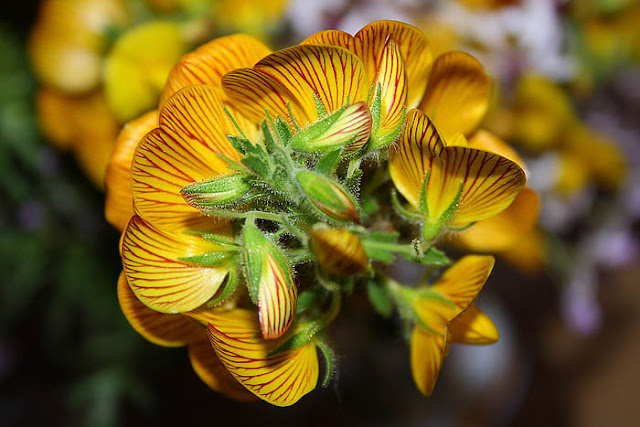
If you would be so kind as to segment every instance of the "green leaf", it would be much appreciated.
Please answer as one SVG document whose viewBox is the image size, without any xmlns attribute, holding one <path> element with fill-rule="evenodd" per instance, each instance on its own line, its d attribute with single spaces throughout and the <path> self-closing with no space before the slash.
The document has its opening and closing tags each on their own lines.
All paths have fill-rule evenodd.
<svg viewBox="0 0 640 427">
<path fill-rule="evenodd" d="M 281 117 L 277 117 L 275 124 L 276 131 L 280 139 L 285 147 L 288 146 L 290 141 L 291 141 L 292 135 L 291 131 L 288 125 Z"/>
<path fill-rule="evenodd" d="M 425 253 L 418 257 L 412 257 L 404 254 L 400 254 L 406 258 L 424 265 L 439 267 L 446 266 L 450 265 L 452 262 L 446 255 L 444 252 L 437 249 L 431 246 Z"/>
<path fill-rule="evenodd" d="M 340 160 L 342 156 L 343 149 L 342 147 L 335 150 L 330 151 L 323 155 L 315 166 L 315 170 L 320 173 L 326 175 L 331 175 L 334 171 Z"/>
<path fill-rule="evenodd" d="M 391 296 L 385 286 L 373 280 L 369 280 L 367 284 L 367 294 L 372 305 L 379 314 L 386 318 L 390 316 L 393 309 L 393 302 Z"/>
</svg>

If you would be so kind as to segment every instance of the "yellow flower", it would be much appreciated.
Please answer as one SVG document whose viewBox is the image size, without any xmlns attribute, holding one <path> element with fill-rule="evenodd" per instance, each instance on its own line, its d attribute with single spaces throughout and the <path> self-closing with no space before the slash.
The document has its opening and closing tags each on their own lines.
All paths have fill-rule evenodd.
<svg viewBox="0 0 640 427">
<path fill-rule="evenodd" d="M 70 94 L 86 93 L 98 87 L 101 80 L 103 55 L 108 45 L 108 31 L 125 26 L 129 18 L 123 2 L 119 0 L 44 0 L 30 38 L 29 51 L 32 64 L 38 78 L 48 87 Z"/>
<path fill-rule="evenodd" d="M 348 276 L 361 273 L 365 271 L 369 265 L 369 261 L 362 243 L 356 234 L 342 228 L 318 228 L 310 231 L 311 245 L 319 264 L 329 272 L 342 276 Z"/>
<path fill-rule="evenodd" d="M 443 198 L 450 198 L 450 187 L 459 193 L 447 227 L 480 220 L 509 205 L 524 183 L 524 173 L 514 162 L 488 152 L 457 145 L 445 146 L 429 121 L 418 109 L 406 110 L 418 106 L 433 114 L 461 145 L 455 134 L 473 130 L 483 115 L 490 82 L 475 59 L 460 53 L 445 55 L 432 64 L 428 46 L 420 31 L 402 23 L 383 21 L 366 26 L 355 36 L 331 30 L 312 36 L 301 45 L 271 53 L 260 41 L 240 34 L 218 39 L 185 56 L 172 70 L 160 97 L 158 111 L 133 122 L 120 136 L 109 167 L 107 216 L 118 227 L 129 213 L 133 214 L 123 231 L 121 250 L 125 279 L 134 295 L 146 308 L 166 315 L 187 316 L 208 327 L 210 341 L 221 363 L 245 389 L 273 405 L 290 406 L 315 387 L 318 379 L 317 346 L 326 351 L 314 335 L 328 323 L 315 317 L 323 302 L 311 312 L 297 312 L 297 285 L 289 257 L 308 256 L 306 235 L 298 240 L 303 247 L 280 247 L 279 236 L 312 227 L 319 219 L 355 227 L 360 221 L 358 201 L 343 184 L 322 169 L 336 152 L 358 162 L 365 154 L 392 145 L 402 135 L 399 150 L 412 154 L 396 161 L 396 185 L 404 186 L 403 195 L 411 202 L 415 186 L 419 194 L 428 172 L 432 189 L 428 195 L 426 218 L 442 221 Z M 264 211 L 220 210 L 210 194 L 235 190 L 233 176 L 251 172 L 258 184 L 272 185 L 274 192 L 293 195 L 283 201 L 299 208 L 300 228 L 271 230 L 256 221 L 289 221 L 268 209 Z M 291 154 L 281 162 L 295 163 L 297 156 L 305 156 L 318 169 L 306 170 L 304 161 L 290 167 L 281 182 L 278 175 L 257 171 L 265 165 L 254 163 L 265 146 L 274 148 L 268 161 L 280 162 L 278 148 Z M 470 342 L 481 340 L 487 323 L 480 313 L 456 321 L 462 323 L 450 333 Z M 208 308 L 224 300 L 228 288 L 234 290 L 239 280 L 245 282 L 249 298 L 226 310 Z M 344 237 L 358 253 L 349 269 L 365 270 L 369 263 L 358 236 L 344 229 Z M 240 237 L 232 238 L 229 223 L 215 215 L 246 218 Z M 316 238 L 312 244 L 320 261 L 326 243 L 335 245 L 335 238 Z M 442 294 L 454 305 L 459 302 L 445 280 L 454 273 L 444 273 Z M 460 309 L 445 322 L 450 323 L 471 304 L 473 298 L 460 300 Z M 447 115 L 465 105 L 468 111 L 454 123 Z M 431 155 L 429 170 L 415 165 Z M 345 274 L 344 264 L 334 269 L 336 275 Z M 437 313 L 427 306 L 424 317 Z M 284 141 L 276 147 L 272 134 Z M 125 178 L 129 170 L 131 197 Z M 241 188 L 231 198 L 243 197 Z M 473 176 L 491 175 L 481 181 Z M 132 199 L 132 211 L 124 209 Z"/>
<path fill-rule="evenodd" d="M 423 236 L 426 241 L 431 241 L 439 235 L 443 228 L 461 228 L 498 214 L 509 206 L 523 187 L 526 181 L 525 173 L 518 164 L 500 155 L 483 150 L 468 147 L 462 135 L 453 140 L 456 145 L 446 145 L 431 121 L 418 110 L 410 110 L 404 132 L 396 150 L 391 153 L 389 168 L 392 180 L 398 190 L 423 217 Z"/>
<path fill-rule="evenodd" d="M 472 344 L 489 344 L 498 340 L 498 332 L 491 320 L 473 304 L 493 268 L 494 260 L 492 256 L 466 256 L 451 267 L 430 287 L 417 291 L 413 298 L 413 311 L 416 319 L 411 338 L 411 367 L 414 380 L 419 390 L 427 397 L 432 393 L 443 361 L 448 351 L 449 342 Z"/>
<path fill-rule="evenodd" d="M 112 110 L 121 122 L 125 122 L 154 107 L 162 89 L 169 72 L 172 67 L 186 51 L 185 41 L 176 23 L 165 21 L 152 21 L 130 29 L 118 38 L 110 50 L 105 60 L 104 67 L 104 85 L 106 98 Z"/>
</svg>

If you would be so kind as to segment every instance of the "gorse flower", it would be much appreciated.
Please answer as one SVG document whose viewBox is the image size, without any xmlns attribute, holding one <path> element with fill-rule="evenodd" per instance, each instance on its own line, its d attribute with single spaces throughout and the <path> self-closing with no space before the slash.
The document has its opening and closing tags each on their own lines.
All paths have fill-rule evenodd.
<svg viewBox="0 0 640 427">
<path fill-rule="evenodd" d="M 451 53 L 432 61 L 427 41 L 415 27 L 384 20 L 367 26 L 354 36 L 336 31 L 318 32 L 299 45 L 271 53 L 264 44 L 244 34 L 219 38 L 186 55 L 172 70 L 162 92 L 158 110 L 132 122 L 119 137 L 108 172 L 106 216 L 122 232 L 121 251 L 124 271 L 120 286 L 130 289 L 120 305 L 135 329 L 160 345 L 189 345 L 194 368 L 209 386 L 233 397 L 245 398 L 237 387 L 275 405 L 288 407 L 317 386 L 320 368 L 317 351 L 322 355 L 325 385 L 333 375 L 333 354 L 325 332 L 339 312 L 342 297 L 366 283 L 373 305 L 387 315 L 394 303 L 421 335 L 412 339 L 412 365 L 417 385 L 424 394 L 431 394 L 448 340 L 481 344 L 498 338 L 489 319 L 472 305 L 494 262 L 491 257 L 466 257 L 445 273 L 437 284 L 425 291 L 404 286 L 385 275 L 382 266 L 400 255 L 418 264 L 441 267 L 451 262 L 433 243 L 441 230 L 460 228 L 497 214 L 508 207 L 525 184 L 525 172 L 513 159 L 468 145 L 460 132 L 471 133 L 485 112 L 490 82 L 479 63 L 464 53 Z M 192 339 L 192 330 L 207 331 L 213 352 L 205 362 L 201 342 Z M 392 198 L 400 215 L 387 225 L 393 184 L 411 205 L 405 208 L 395 194 Z M 422 227 L 422 234 L 402 224 L 405 219 Z M 449 138 L 446 142 L 435 128 L 439 121 Z"/>
</svg>

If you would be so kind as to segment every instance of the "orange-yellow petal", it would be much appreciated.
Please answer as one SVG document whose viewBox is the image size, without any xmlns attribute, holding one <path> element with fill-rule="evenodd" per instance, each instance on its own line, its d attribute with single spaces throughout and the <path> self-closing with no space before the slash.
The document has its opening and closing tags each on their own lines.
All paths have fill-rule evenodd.
<svg viewBox="0 0 640 427">
<path fill-rule="evenodd" d="M 391 152 L 389 162 L 389 172 L 395 186 L 400 192 L 414 207 L 418 208 L 420 195 L 427 172 L 431 169 L 433 160 L 443 150 L 444 146 L 440 137 L 432 122 L 418 110 L 412 109 L 408 113 L 402 138 Z"/>
<path fill-rule="evenodd" d="M 510 205 L 526 183 L 526 176 L 523 170 L 515 163 L 502 156 L 481 150 L 457 146 L 447 146 L 433 162 L 426 191 L 426 198 L 429 218 L 434 223 L 439 222 L 458 197 L 457 205 L 451 217 L 447 219 L 450 226 L 461 227 L 477 221 L 485 219 L 500 213 Z"/>
<path fill-rule="evenodd" d="M 368 85 L 371 85 L 376 77 L 381 61 L 380 57 L 385 45 L 391 40 L 398 46 L 404 62 L 407 79 L 407 107 L 417 106 L 424 93 L 427 83 L 427 78 L 432 60 L 431 50 L 423 33 L 418 29 L 410 25 L 400 22 L 387 20 L 375 22 L 364 27 L 353 37 L 347 33 L 336 30 L 329 30 L 316 33 L 305 40 L 302 44 L 326 44 L 342 47 L 355 53 L 364 62 Z"/>
<path fill-rule="evenodd" d="M 462 314 L 449 324 L 449 336 L 450 340 L 457 343 L 470 344 L 491 344 L 495 342 L 499 339 L 499 334 L 497 328 L 488 316 L 474 305 L 470 305 Z"/>
<path fill-rule="evenodd" d="M 469 139 L 468 144 L 469 147 L 483 150 L 498 154 L 514 162 L 524 170 L 527 170 L 524 161 L 517 151 L 514 148 L 494 134 L 484 129 L 480 129 Z"/>
<path fill-rule="evenodd" d="M 215 391 L 219 392 L 232 399 L 247 402 L 256 400 L 255 396 L 246 390 L 229 372 L 220 361 L 207 338 L 206 331 L 202 329 L 201 339 L 195 342 L 189 343 L 189 356 L 191 364 L 195 372 L 202 380 L 206 384 Z"/>
<path fill-rule="evenodd" d="M 206 333 L 205 329 L 188 318 L 181 314 L 165 314 L 153 310 L 141 303 L 132 291 L 123 272 L 121 272 L 118 281 L 117 291 L 119 303 L 122 311 L 131 326 L 147 340 L 155 344 L 168 347 L 176 347 L 183 346 L 198 339 L 203 339 Z"/>
<path fill-rule="evenodd" d="M 232 311 L 210 315 L 209 336 L 211 343 L 222 363 L 240 383 L 259 398 L 277 406 L 290 406 L 316 387 L 318 378 L 318 363 L 315 344 L 310 342 L 293 350 L 270 354 L 289 338 L 288 334 L 277 340 L 265 340 L 261 338 L 257 313 L 246 310 L 237 309 Z"/>
<path fill-rule="evenodd" d="M 454 236 L 455 241 L 463 245 L 466 249 L 476 252 L 497 252 L 504 251 L 518 244 L 521 238 L 532 230 L 537 222 L 540 203 L 536 192 L 525 187 L 517 196 L 511 205 L 502 212 L 490 218 L 478 222 L 469 228 L 459 233 Z"/>
<path fill-rule="evenodd" d="M 124 270 L 132 290 L 141 302 L 153 310 L 165 313 L 178 313 L 195 309 L 213 297 L 227 275 L 228 266 L 204 267 L 191 264 L 179 259 L 182 258 L 211 253 L 219 249 L 216 245 L 206 241 L 197 235 L 185 233 L 161 231 L 137 216 L 133 216 L 125 230 L 122 242 L 122 258 Z"/>
<path fill-rule="evenodd" d="M 385 45 L 382 53 L 371 93 L 369 97 L 369 104 L 374 105 L 378 90 L 380 89 L 380 114 L 377 120 L 377 128 L 373 136 L 373 144 L 381 146 L 390 145 L 400 133 L 400 128 L 406 112 L 407 92 L 407 80 L 404 62 L 399 46 L 390 38 Z"/>
<path fill-rule="evenodd" d="M 347 104 L 366 100 L 368 89 L 365 82 L 365 72 L 361 61 L 349 51 L 343 48 L 328 46 L 300 45 L 275 52 L 257 63 L 254 69 L 268 75 L 286 88 L 301 107 L 309 121 L 313 121 L 318 118 L 318 114 L 315 96 L 320 100 L 325 110 L 330 113 Z"/>
<path fill-rule="evenodd" d="M 235 107 L 245 116 L 257 124 L 265 119 L 267 113 L 275 120 L 277 116 L 286 119 L 289 124 L 294 124 L 290 119 L 289 107 L 298 123 L 303 123 L 307 120 L 301 108 L 290 92 L 282 85 L 266 74 L 249 68 L 242 68 L 227 73 L 222 80 L 222 85 L 225 93 Z"/>
<path fill-rule="evenodd" d="M 132 121 L 124 126 L 115 142 L 105 176 L 106 197 L 105 204 L 105 214 L 107 221 L 122 232 L 133 215 L 133 199 L 131 187 L 131 164 L 135 149 L 146 133 L 158 126 L 158 111 L 152 111 Z"/>
<path fill-rule="evenodd" d="M 203 84 L 222 89 L 222 77 L 229 72 L 236 69 L 254 66 L 259 60 L 271 53 L 270 49 L 261 42 L 251 36 L 243 34 L 236 34 L 218 38 L 203 45 L 183 57 L 178 64 L 173 67 L 162 93 L 159 104 L 161 108 L 169 97 L 186 86 Z M 225 100 L 224 92 L 220 90 L 219 94 L 222 100 Z"/>
<path fill-rule="evenodd" d="M 419 390 L 427 397 L 431 395 L 435 386 L 446 351 L 447 341 L 447 334 L 441 335 L 436 335 L 425 330 L 419 326 L 415 326 L 412 333 L 410 346 L 411 350 L 411 363 L 412 375 L 415 383 Z"/>
<path fill-rule="evenodd" d="M 488 109 L 492 85 L 490 76 L 486 73 L 483 67 L 474 57 L 462 52 L 450 52 L 440 56 L 434 61 L 425 93 L 419 108 L 433 121 L 445 140 L 460 132 L 466 134 L 474 130 L 479 124 Z"/>
<path fill-rule="evenodd" d="M 484 285 L 492 270 L 495 262 L 493 256 L 467 255 L 459 260 L 452 266 L 448 268 L 430 289 L 443 295 L 463 310 L 470 306 L 475 300 Z"/>
<path fill-rule="evenodd" d="M 261 277 L 258 294 L 258 305 L 262 335 L 266 339 L 273 339 L 282 336 L 287 330 L 292 323 L 296 308 L 297 298 L 297 289 L 293 277 L 293 273 L 291 269 L 288 265 L 284 266 L 269 254 L 265 254 L 263 260 Z"/>
<path fill-rule="evenodd" d="M 189 86 L 169 99 L 160 113 L 159 128 L 148 133 L 139 144 L 134 154 L 131 173 L 133 196 L 136 212 L 147 221 L 159 226 L 176 229 L 192 228 L 194 222 L 201 222 L 203 217 L 199 210 L 187 204 L 180 193 L 181 189 L 189 184 L 228 173 L 227 163 L 220 155 L 235 160 L 240 156 L 227 139 L 228 134 L 238 134 L 231 121 L 222 109 L 222 105 L 213 88 L 206 86 Z M 236 117 L 241 125 L 246 123 Z"/>
<path fill-rule="evenodd" d="M 431 50 L 424 34 L 417 28 L 401 22 L 387 20 L 375 22 L 364 27 L 355 35 L 355 52 L 363 60 L 368 76 L 372 79 L 376 74 L 381 61 L 380 56 L 389 39 L 393 40 L 398 47 L 404 60 L 405 70 L 407 78 L 407 101 L 408 107 L 414 107 L 419 103 L 427 83 L 427 78 L 432 60 Z"/>
</svg>

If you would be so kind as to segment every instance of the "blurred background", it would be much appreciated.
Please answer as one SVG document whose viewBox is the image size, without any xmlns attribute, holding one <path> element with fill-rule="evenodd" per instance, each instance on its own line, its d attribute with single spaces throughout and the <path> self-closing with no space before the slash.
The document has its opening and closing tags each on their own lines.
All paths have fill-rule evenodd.
<svg viewBox="0 0 640 427">
<path fill-rule="evenodd" d="M 49 424 L 89 426 L 227 423 L 274 425 L 411 425 L 570 426 L 635 425 L 640 417 L 640 256 L 639 246 L 640 186 L 640 2 L 632 0 L 492 0 L 429 1 L 411 0 L 332 1 L 168 0 L 25 0 L 4 11 L 0 25 L 0 374 L 0 425 L 13 426 Z M 117 249 L 119 233 L 104 220 L 103 172 L 115 137 L 122 124 L 154 105 L 168 68 L 184 53 L 214 36 L 242 31 L 258 36 L 276 48 L 298 43 L 313 32 L 333 27 L 353 33 L 376 19 L 396 19 L 416 25 L 427 34 L 435 54 L 460 48 L 479 58 L 496 81 L 495 100 L 483 126 L 511 143 L 527 161 L 530 185 L 540 199 L 539 214 L 508 249 L 474 248 L 497 253 L 498 261 L 478 304 L 492 316 L 502 335 L 499 343 L 486 347 L 452 347 L 433 396 L 425 400 L 411 380 L 407 345 L 401 336 L 399 323 L 377 316 L 362 291 L 351 297 L 330 332 L 339 358 L 339 373 L 327 389 L 318 389 L 289 409 L 233 402 L 211 391 L 193 372 L 184 349 L 167 349 L 148 343 L 129 326 L 117 305 L 116 282 L 121 266 Z M 130 54 L 144 40 L 155 40 L 160 58 L 150 57 L 160 76 L 135 87 L 120 84 L 137 80 L 147 58 Z M 143 32 L 157 21 L 174 25 L 166 32 Z M 180 40 L 162 39 L 177 27 Z M 466 252 L 458 246 L 452 254 Z"/>
</svg>

